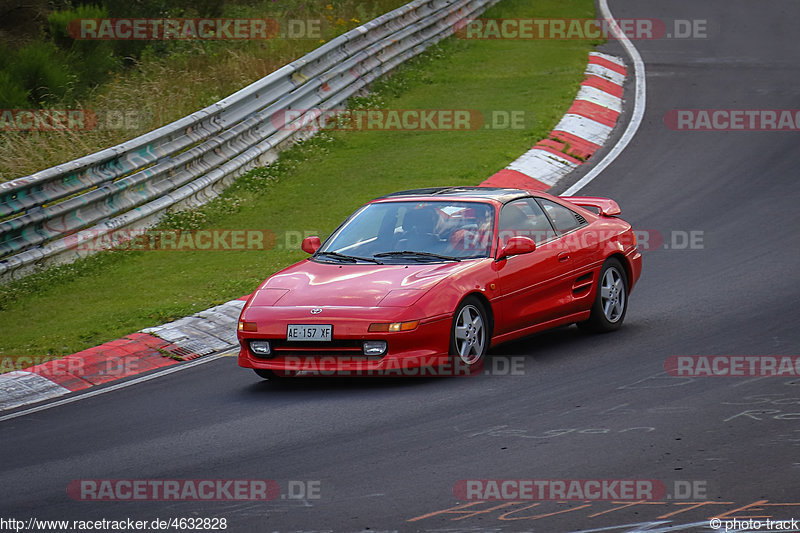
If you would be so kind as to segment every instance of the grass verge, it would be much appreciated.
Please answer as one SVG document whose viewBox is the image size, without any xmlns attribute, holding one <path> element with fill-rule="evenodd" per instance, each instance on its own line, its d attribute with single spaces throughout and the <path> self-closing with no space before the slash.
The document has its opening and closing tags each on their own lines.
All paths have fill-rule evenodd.
<svg viewBox="0 0 800 533">
<path fill-rule="evenodd" d="M 307 2 L 303 0 L 229 0 L 216 3 L 224 19 L 271 18 L 280 22 L 284 31 L 288 31 L 290 21 L 294 37 L 244 40 L 172 40 L 150 41 L 142 52 L 124 59 L 134 65 L 115 72 L 97 73 L 107 81 L 79 95 L 69 87 L 36 88 L 48 96 L 38 106 L 50 109 L 82 109 L 95 115 L 98 123 L 88 129 L 57 131 L 4 131 L 4 121 L 0 119 L 0 182 L 27 175 L 120 143 L 157 128 L 214 103 L 300 57 L 340 34 L 382 14 L 405 4 L 408 0 L 340 0 L 328 2 Z M 73 88 L 77 82 L 71 68 L 60 63 L 55 54 L 67 54 L 49 42 L 40 42 L 38 47 L 48 58 L 46 65 L 58 65 L 57 71 L 70 80 L 66 85 Z M 5 100 L 2 64 L 9 61 L 8 54 L 0 41 L 0 102 Z M 135 12 L 140 6 L 120 7 L 124 14 L 110 15 L 139 18 L 153 16 Z M 199 13 L 178 11 L 171 13 L 160 13 L 157 17 L 196 17 Z M 79 64 L 101 70 L 94 60 L 75 58 Z M 94 46 L 98 41 L 78 41 L 77 47 Z M 124 41 L 126 45 L 136 47 L 146 41 Z M 29 107 L 23 104 L 7 104 L 0 107 L 16 108 Z M 57 99 L 53 93 L 66 93 Z M 297 30 L 298 23 L 305 31 Z M 147 2 L 151 9 L 155 2 Z"/>
<path fill-rule="evenodd" d="M 475 109 L 489 117 L 515 113 L 523 118 L 519 128 L 484 128 L 468 131 L 343 131 L 322 134 L 283 153 L 276 164 L 253 171 L 238 180 L 224 195 L 198 210 L 174 214 L 161 222 L 161 228 L 180 229 L 218 228 L 271 230 L 277 237 L 275 246 L 261 251 L 110 251 L 9 284 L 0 296 L 0 356 L 68 354 L 247 294 L 271 273 L 305 256 L 299 249 L 299 238 L 308 232 L 326 236 L 354 209 L 371 198 L 400 189 L 439 185 L 474 185 L 501 169 L 549 132 L 575 98 L 593 41 L 481 41 L 450 39 L 397 70 L 394 75 L 376 85 L 373 95 L 355 102 L 356 107 L 398 109 Z M 594 6 L 592 0 L 505 0 L 484 15 L 488 17 L 535 17 L 594 18 Z"/>
</svg>

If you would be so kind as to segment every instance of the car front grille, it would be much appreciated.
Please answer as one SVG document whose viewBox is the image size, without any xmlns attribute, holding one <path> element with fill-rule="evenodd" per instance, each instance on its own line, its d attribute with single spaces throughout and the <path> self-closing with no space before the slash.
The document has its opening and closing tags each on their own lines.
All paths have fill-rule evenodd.
<svg viewBox="0 0 800 533">
<path fill-rule="evenodd" d="M 300 357 L 341 357 L 351 358 L 355 360 L 361 359 L 366 360 L 379 360 L 384 356 L 367 356 L 363 355 L 363 341 L 357 340 L 334 340 L 327 342 L 301 342 L 281 340 L 272 340 L 272 357 L 287 357 L 291 356 Z"/>
</svg>

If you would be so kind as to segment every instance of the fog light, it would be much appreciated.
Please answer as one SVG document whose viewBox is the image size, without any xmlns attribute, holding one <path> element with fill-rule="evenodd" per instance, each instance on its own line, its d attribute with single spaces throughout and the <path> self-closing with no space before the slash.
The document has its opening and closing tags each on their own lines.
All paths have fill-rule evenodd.
<svg viewBox="0 0 800 533">
<path fill-rule="evenodd" d="M 270 342 L 265 340 L 251 340 L 250 343 L 250 348 L 254 355 L 261 356 L 267 356 L 271 354 L 271 349 Z"/>
<path fill-rule="evenodd" d="M 382 355 L 386 352 L 387 348 L 387 341 L 365 341 L 363 344 L 363 354 L 367 356 L 378 356 Z"/>
</svg>

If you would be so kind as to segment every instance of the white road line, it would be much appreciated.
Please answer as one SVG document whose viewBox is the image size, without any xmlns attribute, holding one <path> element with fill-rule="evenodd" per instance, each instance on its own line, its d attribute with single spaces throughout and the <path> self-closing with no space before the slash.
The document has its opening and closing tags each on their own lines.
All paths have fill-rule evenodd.
<svg viewBox="0 0 800 533">
<path fill-rule="evenodd" d="M 634 107 L 631 119 L 625 131 L 616 144 L 596 166 L 578 181 L 560 195 L 566 196 L 573 195 L 599 175 L 607 166 L 611 164 L 624 149 L 633 137 L 641 124 L 646 104 L 646 89 L 644 64 L 638 51 L 620 29 L 608 7 L 607 0 L 599 0 L 600 9 L 604 18 L 610 21 L 610 25 L 613 33 L 625 49 L 634 64 L 635 70 L 635 94 Z"/>
<path fill-rule="evenodd" d="M 190 362 L 168 367 L 160 371 L 107 387 L 96 389 L 91 389 L 84 393 L 71 397 L 27 409 L 0 417 L 0 422 L 49 409 L 55 407 L 75 402 L 95 396 L 117 390 L 186 369 L 224 357 L 234 352 L 233 350 L 219 354 L 207 356 L 195 360 Z"/>
</svg>

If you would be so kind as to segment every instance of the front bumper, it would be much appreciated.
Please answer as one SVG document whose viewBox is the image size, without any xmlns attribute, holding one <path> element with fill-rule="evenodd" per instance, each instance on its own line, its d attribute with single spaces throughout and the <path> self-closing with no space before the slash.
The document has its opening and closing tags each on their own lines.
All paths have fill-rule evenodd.
<svg viewBox="0 0 800 533">
<path fill-rule="evenodd" d="M 333 325 L 332 342 L 287 342 L 285 333 L 288 323 L 301 323 L 298 319 L 272 321 L 264 333 L 239 332 L 240 351 L 238 357 L 238 365 L 245 368 L 271 370 L 286 373 L 299 373 L 310 376 L 394 376 L 459 375 L 465 370 L 452 367 L 449 344 L 451 317 L 444 316 L 423 321 L 414 330 L 395 332 L 367 332 L 369 324 L 380 320 L 358 318 L 349 320 L 327 317 L 315 322 Z M 362 353 L 361 346 L 363 341 L 385 340 L 388 348 L 382 356 L 367 356 Z M 273 347 L 270 356 L 259 356 L 253 353 L 249 345 L 250 340 L 270 340 Z"/>
</svg>

